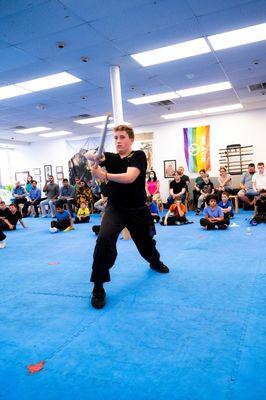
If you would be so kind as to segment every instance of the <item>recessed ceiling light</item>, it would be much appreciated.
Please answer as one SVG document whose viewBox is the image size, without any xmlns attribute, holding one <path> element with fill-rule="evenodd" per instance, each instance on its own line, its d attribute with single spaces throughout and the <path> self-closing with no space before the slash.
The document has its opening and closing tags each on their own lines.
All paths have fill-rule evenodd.
<svg viewBox="0 0 266 400">
<path fill-rule="evenodd" d="M 213 84 L 196 87 L 182 90 L 178 90 L 177 93 L 182 97 L 184 97 L 208 93 L 219 91 L 230 89 L 232 88 L 230 82 L 221 82 L 219 83 Z"/>
<path fill-rule="evenodd" d="M 51 128 L 43 127 L 32 127 L 34 128 L 29 128 L 25 129 L 15 130 L 14 132 L 18 133 L 29 134 L 34 133 L 43 132 L 51 130 Z"/>
<path fill-rule="evenodd" d="M 174 99 L 180 97 L 176 92 L 165 92 L 167 93 L 155 94 L 157 95 L 144 96 L 136 98 L 128 99 L 128 103 L 129 102 L 133 104 L 138 105 L 150 103 L 167 100 Z"/>
<path fill-rule="evenodd" d="M 234 104 L 222 106 L 215 107 L 203 109 L 199 110 L 204 114 L 217 113 L 219 112 L 228 111 L 234 110 L 241 109 L 243 108 L 243 105 L 238 103 L 239 104 Z"/>
<path fill-rule="evenodd" d="M 161 115 L 161 117 L 167 120 L 174 119 L 182 118 L 186 117 L 193 116 L 201 115 L 201 112 L 198 110 L 191 110 L 193 111 L 188 111 L 184 112 L 176 113 Z"/>
<path fill-rule="evenodd" d="M 72 134 L 72 132 L 66 131 L 62 130 L 64 131 L 57 131 L 51 132 L 40 134 L 39 135 L 39 136 L 44 137 L 51 137 L 62 136 Z"/>
<path fill-rule="evenodd" d="M 28 81 L 17 83 L 16 86 L 18 86 L 28 90 L 32 90 L 34 92 L 40 91 L 57 87 L 64 86 L 70 84 L 76 83 L 81 81 L 82 80 L 66 72 L 62 72 L 62 73 L 55 74 L 35 79 Z"/>
<path fill-rule="evenodd" d="M 205 39 L 203 38 L 200 38 L 180 43 L 143 52 L 131 55 L 131 57 L 143 66 L 148 66 L 162 63 L 176 60 L 198 55 L 207 53 L 211 51 Z"/>
<path fill-rule="evenodd" d="M 255 25 L 243 28 L 214 35 L 207 37 L 212 46 L 214 50 L 219 50 L 239 46 L 260 41 L 266 40 L 266 22 L 261 24 Z"/>
<path fill-rule="evenodd" d="M 90 124 L 95 123 L 102 122 L 106 121 L 107 116 L 105 115 L 103 116 L 95 117 L 79 119 L 80 120 L 74 120 L 75 123 L 82 124 Z M 111 117 L 108 119 L 113 120 L 113 118 Z"/>
<path fill-rule="evenodd" d="M 31 93 L 31 91 L 14 85 L 7 85 L 9 86 L 0 87 L 0 100 L 14 97 L 24 95 L 30 93 Z"/>
</svg>

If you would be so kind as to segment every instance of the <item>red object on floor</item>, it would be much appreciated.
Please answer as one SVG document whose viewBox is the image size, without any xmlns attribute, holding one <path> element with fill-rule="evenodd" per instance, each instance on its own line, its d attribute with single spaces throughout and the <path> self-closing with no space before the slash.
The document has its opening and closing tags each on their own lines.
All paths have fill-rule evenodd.
<svg viewBox="0 0 266 400">
<path fill-rule="evenodd" d="M 29 373 L 33 374 L 38 372 L 43 369 L 45 362 L 46 361 L 40 361 L 40 362 L 34 365 L 28 365 L 27 368 Z"/>
</svg>

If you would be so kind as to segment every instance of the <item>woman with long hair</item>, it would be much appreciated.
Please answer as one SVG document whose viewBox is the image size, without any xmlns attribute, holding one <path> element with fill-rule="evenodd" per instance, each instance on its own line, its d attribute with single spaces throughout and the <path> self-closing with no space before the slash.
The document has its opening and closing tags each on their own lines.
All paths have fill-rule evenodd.
<svg viewBox="0 0 266 400">
<path fill-rule="evenodd" d="M 87 204 L 91 213 L 93 212 L 93 194 L 91 188 L 89 188 L 89 187 L 85 180 L 80 180 L 79 186 L 78 186 L 76 194 L 77 207 L 80 208 L 81 203 L 84 202 Z"/>
<path fill-rule="evenodd" d="M 155 171 L 151 170 L 148 174 L 148 178 L 146 182 L 146 190 L 147 196 L 152 196 L 153 201 L 155 201 L 156 202 L 159 209 L 161 212 L 163 209 L 163 203 L 160 194 L 160 183 L 158 179 L 157 178 Z"/>
</svg>

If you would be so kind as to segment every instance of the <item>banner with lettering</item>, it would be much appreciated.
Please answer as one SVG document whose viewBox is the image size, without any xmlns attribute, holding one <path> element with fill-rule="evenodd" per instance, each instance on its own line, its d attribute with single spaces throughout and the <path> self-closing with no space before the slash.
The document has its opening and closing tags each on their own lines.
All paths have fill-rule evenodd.
<svg viewBox="0 0 266 400">
<path fill-rule="evenodd" d="M 184 138 L 184 146 L 185 156 L 189 172 L 197 172 L 202 169 L 204 169 L 209 172 L 211 168 L 210 161 L 210 126 L 201 126 L 199 127 L 187 128 L 183 128 Z"/>
</svg>

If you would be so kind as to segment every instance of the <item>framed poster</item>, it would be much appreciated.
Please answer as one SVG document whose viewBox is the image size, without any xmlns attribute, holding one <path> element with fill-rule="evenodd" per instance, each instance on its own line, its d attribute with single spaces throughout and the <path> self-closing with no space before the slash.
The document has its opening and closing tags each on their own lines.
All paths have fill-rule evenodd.
<svg viewBox="0 0 266 400">
<path fill-rule="evenodd" d="M 52 175 L 52 166 L 50 165 L 44 165 L 44 175 L 45 181 L 48 181 L 49 176 Z"/>
<path fill-rule="evenodd" d="M 165 160 L 164 163 L 164 177 L 167 178 L 173 178 L 176 170 L 176 161 L 174 160 Z"/>
<path fill-rule="evenodd" d="M 56 166 L 56 173 L 63 173 L 63 166 Z"/>
<path fill-rule="evenodd" d="M 41 169 L 39 168 L 34 168 L 33 172 L 35 176 L 36 175 L 41 175 Z"/>
<path fill-rule="evenodd" d="M 22 172 L 16 172 L 15 174 L 15 178 L 16 182 L 20 182 L 22 186 L 26 184 L 29 173 L 29 171 L 24 171 Z"/>
<path fill-rule="evenodd" d="M 57 181 L 62 181 L 64 178 L 63 172 L 57 172 L 56 177 L 57 175 Z"/>
</svg>

